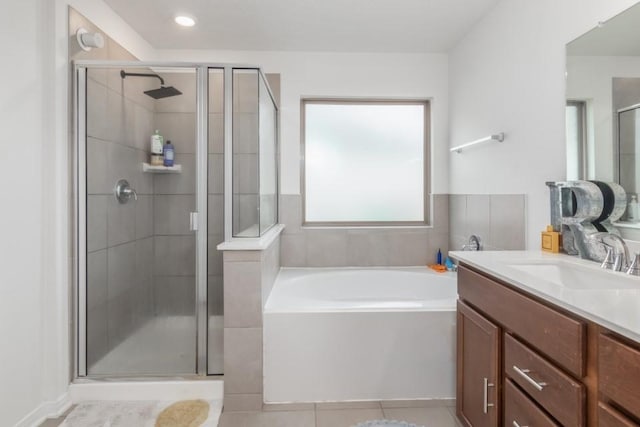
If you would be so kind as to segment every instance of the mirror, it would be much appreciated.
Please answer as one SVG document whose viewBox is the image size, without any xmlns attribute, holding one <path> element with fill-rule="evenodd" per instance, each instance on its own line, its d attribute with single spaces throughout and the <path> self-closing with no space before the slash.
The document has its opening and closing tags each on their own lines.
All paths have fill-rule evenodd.
<svg viewBox="0 0 640 427">
<path fill-rule="evenodd" d="M 640 4 L 637 4 L 581 36 L 567 45 L 566 120 L 567 180 L 594 179 L 620 183 L 627 193 L 629 202 L 636 205 L 621 219 L 640 225 L 637 203 L 637 194 L 640 189 L 640 38 Z"/>
</svg>

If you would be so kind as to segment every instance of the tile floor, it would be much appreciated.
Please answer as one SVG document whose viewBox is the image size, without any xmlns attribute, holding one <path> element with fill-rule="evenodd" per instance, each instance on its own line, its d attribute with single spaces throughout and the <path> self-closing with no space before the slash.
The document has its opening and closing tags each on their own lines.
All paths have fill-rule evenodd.
<svg viewBox="0 0 640 427">
<path fill-rule="evenodd" d="M 349 427 L 361 422 L 376 419 L 395 419 L 426 427 L 461 427 L 455 416 L 454 401 L 442 402 L 393 401 L 391 402 L 329 403 L 284 405 L 265 405 L 262 412 L 223 412 L 218 427 Z M 45 421 L 40 427 L 58 427 L 66 416 Z"/>
<path fill-rule="evenodd" d="M 452 401 L 444 403 L 405 401 L 386 402 L 338 403 L 287 405 L 266 405 L 261 412 L 223 412 L 220 420 L 219 427 L 350 427 L 360 422 L 377 419 L 392 419 L 404 421 L 427 427 L 461 427 L 455 417 L 455 408 Z"/>
</svg>

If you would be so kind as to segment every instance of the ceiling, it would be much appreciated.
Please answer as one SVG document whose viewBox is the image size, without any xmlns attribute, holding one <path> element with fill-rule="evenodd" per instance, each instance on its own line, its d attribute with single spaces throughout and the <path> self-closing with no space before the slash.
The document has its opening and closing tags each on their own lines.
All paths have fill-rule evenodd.
<svg viewBox="0 0 640 427">
<path fill-rule="evenodd" d="M 573 41 L 567 45 L 567 54 L 571 56 L 640 56 L 640 41 L 638 37 L 640 25 L 640 3 L 639 3 L 607 21 Z"/>
<path fill-rule="evenodd" d="M 500 0 L 231 0 L 105 0 L 108 5 L 156 49 L 207 49 L 366 52 L 446 52 L 456 44 L 480 18 Z M 197 26 L 190 28 L 177 27 L 172 18 L 179 13 L 191 15 L 197 19 Z"/>
</svg>

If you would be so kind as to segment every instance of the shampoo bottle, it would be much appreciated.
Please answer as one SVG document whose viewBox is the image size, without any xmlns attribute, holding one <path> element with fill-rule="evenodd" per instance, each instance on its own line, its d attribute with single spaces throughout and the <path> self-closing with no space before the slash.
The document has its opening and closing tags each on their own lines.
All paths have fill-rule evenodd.
<svg viewBox="0 0 640 427">
<path fill-rule="evenodd" d="M 167 140 L 167 143 L 164 145 L 163 150 L 164 166 L 170 167 L 175 165 L 174 164 L 175 154 L 174 147 L 170 140 Z"/>
<path fill-rule="evenodd" d="M 442 254 L 440 249 L 439 248 L 437 254 L 436 259 L 438 265 L 442 265 Z"/>
<path fill-rule="evenodd" d="M 150 150 L 151 156 L 150 161 L 151 165 L 159 166 L 163 164 L 163 138 L 158 129 L 151 137 L 151 143 Z"/>
</svg>

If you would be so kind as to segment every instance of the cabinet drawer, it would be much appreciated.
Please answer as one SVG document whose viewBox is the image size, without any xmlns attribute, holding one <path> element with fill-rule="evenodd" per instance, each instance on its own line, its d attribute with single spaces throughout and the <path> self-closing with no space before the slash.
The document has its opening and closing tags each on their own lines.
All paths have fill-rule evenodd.
<svg viewBox="0 0 640 427">
<path fill-rule="evenodd" d="M 599 370 L 599 391 L 635 416 L 640 418 L 640 351 L 627 345 L 612 337 L 605 335 L 600 335 L 599 340 L 598 360 Z"/>
<path fill-rule="evenodd" d="M 559 427 L 559 424 L 556 423 L 540 409 L 521 391 L 508 379 L 505 382 L 505 406 L 504 425 L 507 427 L 523 427 L 527 426 L 546 427 Z"/>
<path fill-rule="evenodd" d="M 585 393 L 584 386 L 563 372 L 508 334 L 504 334 L 504 372 L 509 377 L 543 407 L 564 426 L 582 426 L 585 422 Z"/>
<path fill-rule="evenodd" d="M 460 298 L 467 301 L 516 335 L 522 338 L 555 362 L 579 378 L 583 378 L 585 366 L 586 328 L 585 323 L 574 319 L 559 312 L 503 285 L 461 265 L 458 272 L 458 290 Z"/>
<path fill-rule="evenodd" d="M 640 426 L 627 418 L 614 409 L 602 402 L 599 402 L 598 407 L 598 426 L 601 427 L 640 427 Z"/>
</svg>

